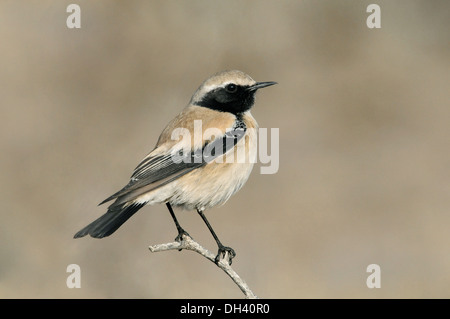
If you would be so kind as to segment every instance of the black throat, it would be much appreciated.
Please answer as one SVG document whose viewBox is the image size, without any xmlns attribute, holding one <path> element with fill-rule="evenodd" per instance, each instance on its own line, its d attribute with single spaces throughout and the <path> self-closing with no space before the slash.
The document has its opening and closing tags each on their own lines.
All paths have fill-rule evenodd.
<svg viewBox="0 0 450 319">
<path fill-rule="evenodd" d="M 240 117 L 241 114 L 251 109 L 254 103 L 254 97 L 255 91 L 248 90 L 249 86 L 238 86 L 236 91 L 232 93 L 228 92 L 225 88 L 218 88 L 209 92 L 199 101 L 194 104 L 196 105 L 209 108 L 215 110 L 223 112 L 228 112 Z"/>
</svg>

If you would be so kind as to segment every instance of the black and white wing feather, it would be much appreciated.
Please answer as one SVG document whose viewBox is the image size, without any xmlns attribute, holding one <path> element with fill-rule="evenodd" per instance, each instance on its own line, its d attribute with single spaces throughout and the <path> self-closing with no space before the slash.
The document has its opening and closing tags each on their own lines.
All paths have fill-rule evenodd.
<svg viewBox="0 0 450 319">
<path fill-rule="evenodd" d="M 152 156 L 151 153 L 136 167 L 132 175 L 129 183 L 122 189 L 101 202 L 100 205 L 111 200 L 117 199 L 110 207 L 123 204 L 134 200 L 141 195 L 154 190 L 167 184 L 179 178 L 195 169 L 200 168 L 231 150 L 240 140 L 245 135 L 246 129 L 242 122 L 237 122 L 238 124 L 230 131 L 208 143 L 205 143 L 201 149 L 193 150 L 184 154 L 182 149 L 178 149 L 172 150 L 168 155 L 158 155 Z"/>
</svg>

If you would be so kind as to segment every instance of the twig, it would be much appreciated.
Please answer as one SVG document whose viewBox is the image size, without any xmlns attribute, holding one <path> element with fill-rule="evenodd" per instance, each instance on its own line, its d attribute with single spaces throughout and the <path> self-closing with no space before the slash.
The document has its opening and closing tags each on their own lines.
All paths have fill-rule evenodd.
<svg viewBox="0 0 450 319">
<path fill-rule="evenodd" d="M 254 299 L 258 298 L 250 289 L 246 283 L 239 276 L 228 263 L 228 260 L 225 258 L 221 259 L 217 264 L 215 262 L 215 255 L 203 247 L 189 236 L 183 235 L 181 242 L 176 241 L 174 242 L 149 246 L 150 252 L 157 252 L 173 250 L 179 250 L 184 249 L 193 251 L 198 253 L 206 258 L 215 264 L 226 273 L 235 283 L 238 286 L 248 299 Z"/>
</svg>

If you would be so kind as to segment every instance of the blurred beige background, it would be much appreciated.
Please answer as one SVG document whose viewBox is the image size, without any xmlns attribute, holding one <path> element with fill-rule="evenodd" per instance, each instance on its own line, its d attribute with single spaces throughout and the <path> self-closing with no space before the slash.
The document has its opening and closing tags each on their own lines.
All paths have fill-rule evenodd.
<svg viewBox="0 0 450 319">
<path fill-rule="evenodd" d="M 81 30 L 66 28 L 66 6 L 75 1 L 1 1 L 0 6 L 0 54 L 1 138 L 0 193 L 1 199 L 0 298 L 242 298 L 241 292 L 222 271 L 193 252 L 150 253 L 147 246 L 172 241 L 177 232 L 164 205 L 144 208 L 112 236 L 98 241 L 91 238 L 71 239 L 75 232 L 106 211 L 96 204 L 126 184 L 134 166 L 152 149 L 163 126 L 186 105 L 194 91 L 207 76 L 224 69 L 240 69 L 259 81 L 276 81 L 280 84 L 259 93 L 253 113 L 261 127 L 280 129 L 280 168 L 276 175 L 260 175 L 258 163 L 245 187 L 224 206 L 206 213 L 222 241 L 237 251 L 233 266 L 259 297 L 268 298 L 450 298 L 450 118 L 449 91 L 450 57 L 448 1 L 111 1 L 76 1 L 81 7 Z M 177 212 L 181 223 L 197 241 L 215 252 L 215 242 L 195 212 Z M 81 266 L 81 289 L 66 288 L 66 266 L 73 263 Z M 366 266 L 375 263 L 381 266 L 381 289 L 366 288 Z M 381 29 L 367 29 L 367 5 L 374 2 L 381 6 Z"/>
</svg>

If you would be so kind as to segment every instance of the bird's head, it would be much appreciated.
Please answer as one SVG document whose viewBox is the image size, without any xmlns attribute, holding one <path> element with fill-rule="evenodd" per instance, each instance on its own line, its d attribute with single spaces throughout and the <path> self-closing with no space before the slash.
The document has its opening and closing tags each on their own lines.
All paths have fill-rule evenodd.
<svg viewBox="0 0 450 319">
<path fill-rule="evenodd" d="M 261 88 L 276 84 L 276 82 L 255 82 L 249 75 L 237 70 L 233 70 L 231 71 L 226 71 L 215 74 L 204 81 L 194 94 L 191 100 L 191 104 L 201 106 L 220 111 L 236 114 L 242 113 L 249 110 L 254 105 L 254 96 L 257 90 Z"/>
</svg>

